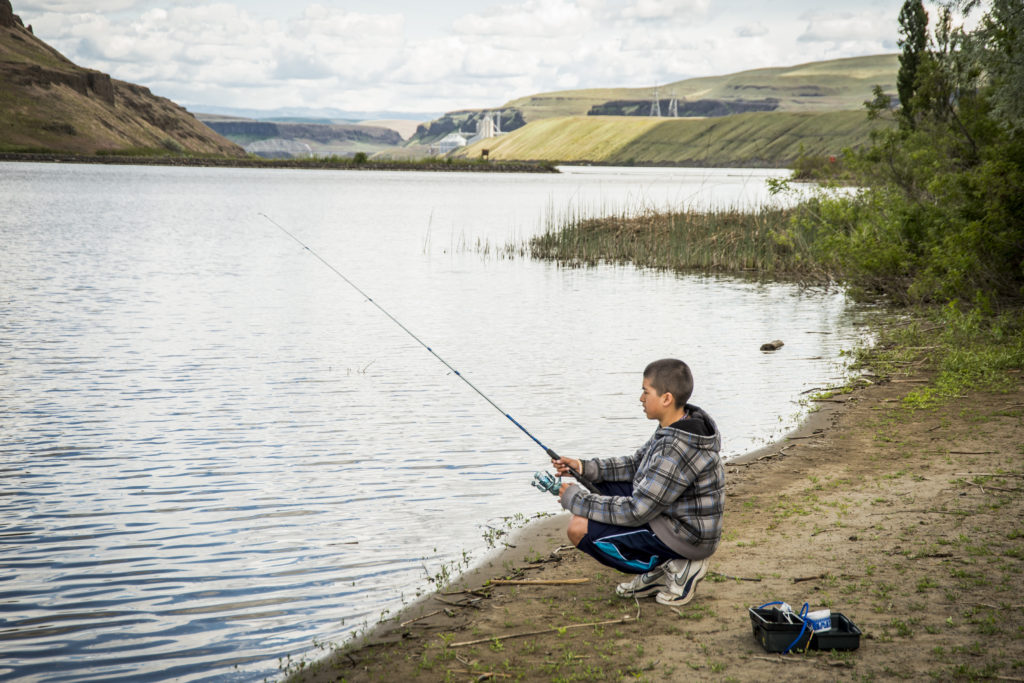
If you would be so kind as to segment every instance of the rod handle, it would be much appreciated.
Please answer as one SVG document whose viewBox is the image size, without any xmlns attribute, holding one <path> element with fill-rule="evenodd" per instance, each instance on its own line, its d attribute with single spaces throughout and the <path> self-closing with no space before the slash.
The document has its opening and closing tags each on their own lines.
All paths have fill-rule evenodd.
<svg viewBox="0 0 1024 683">
<path fill-rule="evenodd" d="M 576 472 L 573 468 L 569 467 L 568 469 L 571 475 L 583 486 L 591 492 L 599 494 L 600 492 L 594 483 L 581 472 Z M 559 461 L 562 459 L 553 449 L 545 447 L 545 451 L 553 461 Z"/>
</svg>

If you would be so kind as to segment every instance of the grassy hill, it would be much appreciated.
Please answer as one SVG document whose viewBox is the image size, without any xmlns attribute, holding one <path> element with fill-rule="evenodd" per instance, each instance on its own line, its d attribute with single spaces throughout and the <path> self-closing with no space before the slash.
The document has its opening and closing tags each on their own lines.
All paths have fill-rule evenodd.
<svg viewBox="0 0 1024 683">
<path fill-rule="evenodd" d="M 14 13 L 8 0 L 0 0 L 0 152 L 32 151 L 65 152 L 88 154 L 119 151 L 204 154 L 244 156 L 243 150 L 205 126 L 184 109 L 167 99 L 153 95 L 147 88 L 114 79 L 107 74 L 77 66 L 33 34 Z"/>
<path fill-rule="evenodd" d="M 869 121 L 864 111 L 838 111 L 834 112 L 772 112 L 739 114 L 714 118 L 676 118 L 577 116 L 540 119 L 503 136 L 482 141 L 455 152 L 459 157 L 478 158 L 486 148 L 490 159 L 625 164 L 769 167 L 789 167 L 802 154 L 812 158 L 839 154 L 844 147 L 856 147 L 868 141 L 872 127 L 884 124 Z"/>
<path fill-rule="evenodd" d="M 863 103 L 871 98 L 875 84 L 894 94 L 899 57 L 895 54 L 860 57 L 745 71 L 722 76 L 694 78 L 658 86 L 662 114 L 668 114 L 668 100 L 676 97 L 680 112 L 712 112 L 726 115 L 666 117 L 648 117 L 654 87 L 586 89 L 535 94 L 510 101 L 500 108 L 504 120 L 516 114 L 519 128 L 503 123 L 502 129 L 513 132 L 457 151 L 456 156 L 477 158 L 487 149 L 491 159 L 573 162 L 789 167 L 802 153 L 810 157 L 837 154 L 844 148 L 862 146 L 868 139 L 873 125 L 866 120 Z M 421 128 L 411 142 L 430 143 L 450 129 L 474 130 L 469 117 L 478 111 L 453 112 Z M 593 115 L 599 111 L 629 114 L 618 116 Z"/>
<path fill-rule="evenodd" d="M 816 62 L 792 66 L 757 69 L 721 76 L 695 78 L 658 85 L 659 98 L 677 97 L 680 101 L 711 100 L 729 101 L 773 98 L 779 101 L 776 111 L 805 112 L 861 109 L 863 101 L 871 99 L 873 85 L 881 85 L 886 92 L 896 92 L 895 80 L 898 69 L 898 55 L 890 54 Z M 545 118 L 586 115 L 592 107 L 614 100 L 653 100 L 654 87 L 637 88 L 612 88 L 560 91 L 530 95 L 509 102 L 500 109 L 519 109 L 527 123 Z"/>
</svg>

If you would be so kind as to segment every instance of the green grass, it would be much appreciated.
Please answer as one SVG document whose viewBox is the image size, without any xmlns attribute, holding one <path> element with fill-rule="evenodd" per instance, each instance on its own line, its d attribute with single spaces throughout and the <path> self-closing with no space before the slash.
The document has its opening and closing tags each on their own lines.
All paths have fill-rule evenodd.
<svg viewBox="0 0 1024 683">
<path fill-rule="evenodd" d="M 796 276 L 817 280 L 825 278 L 808 257 L 803 236 L 789 229 L 791 210 L 765 207 L 753 212 L 728 209 L 709 211 L 649 212 L 636 216 L 593 218 L 577 215 L 549 221 L 546 231 L 531 241 L 529 251 L 533 257 L 555 260 L 568 265 L 592 265 L 602 262 L 633 264 L 641 267 L 681 271 L 719 271 L 732 273 L 753 272 L 778 276 Z"/>
<path fill-rule="evenodd" d="M 863 348 L 856 352 L 855 365 L 872 367 L 883 375 L 899 375 L 909 370 L 931 368 L 937 374 L 929 384 L 912 390 L 902 399 L 902 407 L 908 410 L 930 409 L 948 402 L 970 390 L 1001 391 L 1012 389 L 1019 380 L 1019 369 L 1024 366 L 1024 311 L 1016 308 L 1003 312 L 986 311 L 984 305 L 966 306 L 953 301 L 945 306 L 915 309 L 910 323 L 880 331 L 880 340 L 871 348 Z"/>
<path fill-rule="evenodd" d="M 482 141 L 458 151 L 460 157 L 477 158 L 485 148 L 493 160 L 556 160 L 562 162 L 590 162 L 617 165 L 663 165 L 789 167 L 802 158 L 826 158 L 831 155 L 841 155 L 844 149 L 859 147 L 869 143 L 871 131 L 883 124 L 869 121 L 862 111 L 837 111 L 818 113 L 777 112 L 746 113 L 714 118 L 681 118 L 578 116 L 538 120 L 499 138 Z"/>
</svg>

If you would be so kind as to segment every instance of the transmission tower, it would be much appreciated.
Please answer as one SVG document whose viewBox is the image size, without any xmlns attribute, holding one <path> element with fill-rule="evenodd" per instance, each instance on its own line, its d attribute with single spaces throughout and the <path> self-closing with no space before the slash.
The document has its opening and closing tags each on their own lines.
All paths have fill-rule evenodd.
<svg viewBox="0 0 1024 683">
<path fill-rule="evenodd" d="M 673 91 L 668 107 L 668 117 L 678 117 L 678 103 L 675 91 Z"/>
<path fill-rule="evenodd" d="M 653 100 L 651 106 L 649 115 L 655 117 L 660 117 L 661 115 L 660 102 L 658 92 L 658 88 L 655 86 Z"/>
</svg>

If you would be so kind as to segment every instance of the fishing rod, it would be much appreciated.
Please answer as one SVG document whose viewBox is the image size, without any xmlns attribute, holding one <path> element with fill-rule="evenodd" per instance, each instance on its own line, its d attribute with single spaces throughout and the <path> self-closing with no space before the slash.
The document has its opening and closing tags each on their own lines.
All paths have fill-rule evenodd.
<svg viewBox="0 0 1024 683">
<path fill-rule="evenodd" d="M 292 239 L 331 270 L 422 346 L 492 406 L 502 414 L 540 447 L 554 461 L 560 461 L 561 457 L 553 450 L 545 445 L 521 424 L 492 400 L 422 340 L 379 304 L 362 289 L 330 263 L 292 233 L 266 214 L 258 213 Z M 557 481 L 548 473 L 537 473 L 534 477 L 533 485 L 540 489 L 549 491 L 557 495 Z M 569 466 L 568 470 L 579 483 L 592 492 L 597 493 L 599 489 L 581 472 L 577 472 Z"/>
</svg>

